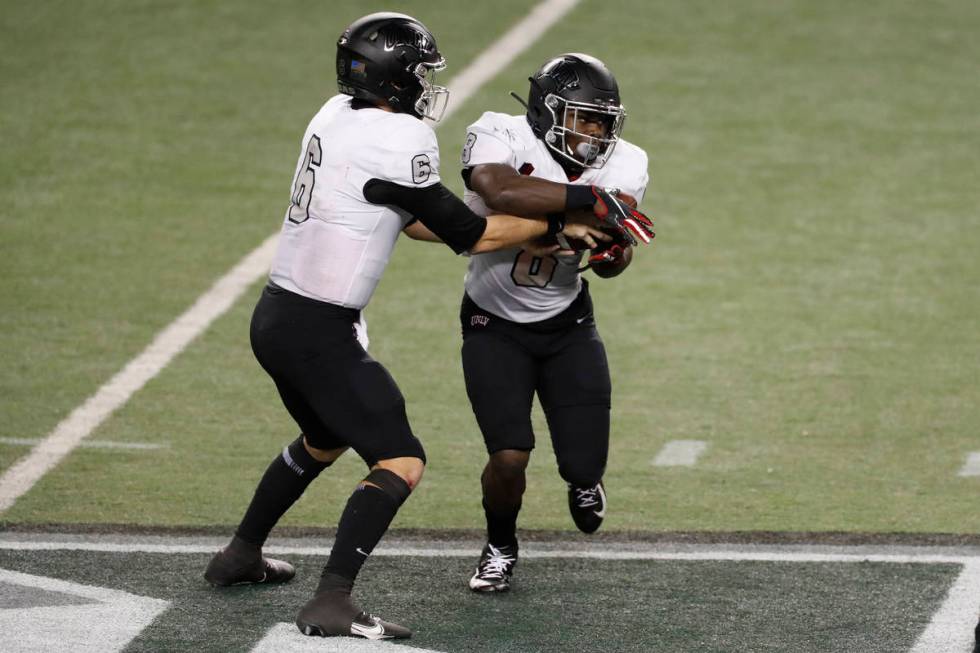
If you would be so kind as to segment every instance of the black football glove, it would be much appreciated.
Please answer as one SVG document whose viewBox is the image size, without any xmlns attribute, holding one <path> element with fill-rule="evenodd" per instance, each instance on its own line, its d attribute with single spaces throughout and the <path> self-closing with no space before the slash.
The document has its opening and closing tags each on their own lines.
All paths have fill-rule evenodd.
<svg viewBox="0 0 980 653">
<path fill-rule="evenodd" d="M 593 211 L 597 218 L 613 227 L 631 245 L 637 245 L 637 238 L 644 243 L 648 243 L 656 236 L 653 227 L 653 222 L 641 212 L 631 207 L 619 198 L 613 190 L 592 185 L 591 190 L 595 200 Z"/>
</svg>

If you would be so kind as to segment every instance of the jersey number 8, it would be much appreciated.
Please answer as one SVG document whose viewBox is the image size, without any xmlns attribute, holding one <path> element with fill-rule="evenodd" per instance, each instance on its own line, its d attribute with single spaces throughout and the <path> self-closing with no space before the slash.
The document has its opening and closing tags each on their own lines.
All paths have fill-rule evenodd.
<svg viewBox="0 0 980 653">
<path fill-rule="evenodd" d="M 511 272 L 511 277 L 515 284 L 519 286 L 544 288 L 549 284 L 553 277 L 558 262 L 553 256 L 539 257 L 533 255 L 525 250 L 521 250 L 515 259 Z"/>
</svg>

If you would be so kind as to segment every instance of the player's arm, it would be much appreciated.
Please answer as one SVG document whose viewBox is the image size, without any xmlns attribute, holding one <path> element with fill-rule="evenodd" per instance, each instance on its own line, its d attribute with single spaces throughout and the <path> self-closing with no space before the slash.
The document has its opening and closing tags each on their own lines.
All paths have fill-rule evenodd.
<svg viewBox="0 0 980 653">
<path fill-rule="evenodd" d="M 590 209 L 597 218 L 620 233 L 632 245 L 638 240 L 648 243 L 653 235 L 652 222 L 645 215 L 616 196 L 614 192 L 595 186 L 576 184 L 564 184 L 521 174 L 510 165 L 499 163 L 483 163 L 463 170 L 463 177 L 467 187 L 480 195 L 486 205 L 496 212 L 531 217 L 563 212 L 571 213 L 583 209 Z"/>
<path fill-rule="evenodd" d="M 441 239 L 418 220 L 414 220 L 402 230 L 407 236 L 415 240 L 428 242 L 443 243 Z"/>
<path fill-rule="evenodd" d="M 514 247 L 528 240 L 550 233 L 564 233 L 572 237 L 604 241 L 607 237 L 599 230 L 583 224 L 566 224 L 557 217 L 547 220 L 529 220 L 508 215 L 492 215 L 486 218 L 476 214 L 439 182 L 425 187 L 408 187 L 379 179 L 371 179 L 365 185 L 362 192 L 370 203 L 396 206 L 419 220 L 429 233 L 458 253 L 465 251 L 479 253 Z M 429 241 L 428 235 L 420 230 L 412 230 L 416 234 Z"/>
<path fill-rule="evenodd" d="M 487 206 L 496 212 L 524 216 L 537 216 L 564 211 L 568 209 L 591 207 L 593 200 L 587 186 L 578 186 L 579 198 L 574 197 L 576 189 L 569 189 L 571 185 L 554 182 L 539 178 L 522 175 L 510 165 L 499 163 L 484 163 L 463 170 L 463 176 L 467 187 L 479 194 Z M 579 206 L 569 206 L 569 191 L 573 194 L 571 204 L 578 202 Z"/>
<path fill-rule="evenodd" d="M 528 242 L 546 235 L 563 234 L 567 237 L 585 240 L 592 247 L 598 246 L 599 242 L 612 239 L 610 235 L 590 224 L 574 223 L 565 223 L 555 216 L 547 219 L 531 219 L 503 214 L 495 214 L 486 217 L 487 227 L 479 241 L 468 250 L 472 254 L 476 254 L 516 247 L 526 247 Z M 553 251 L 560 249 L 555 245 L 549 248 Z"/>
</svg>

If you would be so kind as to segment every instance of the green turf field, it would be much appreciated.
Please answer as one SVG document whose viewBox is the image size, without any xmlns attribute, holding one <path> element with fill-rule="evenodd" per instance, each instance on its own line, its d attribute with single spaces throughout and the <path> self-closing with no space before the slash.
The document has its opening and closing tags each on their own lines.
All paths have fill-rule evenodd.
<svg viewBox="0 0 980 653">
<path fill-rule="evenodd" d="M 460 191 L 458 155 L 467 125 L 485 110 L 518 112 L 507 91 L 526 92 L 526 77 L 546 58 L 563 51 L 587 51 L 605 60 L 618 77 L 629 115 L 624 136 L 649 151 L 651 184 L 642 208 L 657 219 L 658 237 L 620 278 L 591 285 L 614 382 L 613 438 L 606 482 L 611 506 L 603 530 L 614 532 L 806 532 L 943 534 L 980 542 L 980 475 L 961 475 L 971 453 L 980 454 L 980 91 L 980 4 L 966 0 L 666 2 L 585 0 L 439 126 L 443 180 Z M 375 8 L 353 2 L 4 2 L 0 18 L 0 431 L 0 473 L 31 450 L 18 439 L 42 439 L 233 266 L 279 228 L 304 125 L 335 88 L 331 75 L 336 37 L 348 22 L 369 10 L 388 9 L 417 14 L 436 34 L 453 76 L 531 9 L 532 3 L 389 2 Z M 159 445 L 157 449 L 78 448 L 0 517 L 8 528 L 82 524 L 231 530 L 268 461 L 296 434 L 271 384 L 251 356 L 246 330 L 261 281 L 90 436 L 88 440 Z M 457 313 L 466 261 L 446 248 L 404 240 L 368 310 L 372 352 L 397 378 L 429 458 L 425 479 L 394 522 L 394 528 L 480 529 L 479 477 L 485 452 L 462 385 Z M 543 419 L 537 415 L 539 447 L 532 460 L 521 525 L 525 529 L 572 530 Z M 289 527 L 332 527 L 363 465 L 351 456 L 322 477 L 282 522 Z M 694 466 L 660 467 L 651 463 L 665 445 L 674 440 L 701 440 L 707 447 Z M 767 648 L 752 643 L 739 650 L 871 650 L 844 638 Z M 921 596 L 912 630 L 896 632 L 893 650 L 907 650 L 938 598 Z M 683 627 L 707 637 L 704 650 L 727 650 L 709 613 Z M 820 600 L 782 585 L 769 590 L 801 603 Z M 890 580 L 902 597 L 917 580 L 903 571 Z M 650 608 L 662 613 L 702 600 L 682 597 Z M 928 570 L 930 589 L 949 581 L 949 570 Z M 441 633 L 427 643 L 437 651 L 458 645 Z M 666 575 L 689 572 L 661 562 Z M 536 584 L 551 573 L 542 561 Z"/>
</svg>

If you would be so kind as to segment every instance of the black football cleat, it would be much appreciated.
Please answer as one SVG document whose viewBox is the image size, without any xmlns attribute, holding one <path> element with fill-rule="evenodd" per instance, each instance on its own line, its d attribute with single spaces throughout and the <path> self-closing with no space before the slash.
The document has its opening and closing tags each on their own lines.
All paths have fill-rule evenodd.
<svg viewBox="0 0 980 653">
<path fill-rule="evenodd" d="M 580 531 L 587 533 L 594 533 L 600 526 L 605 516 L 607 503 L 603 484 L 601 480 L 596 486 L 584 488 L 568 485 L 568 497 L 569 509 L 574 522 Z"/>
<path fill-rule="evenodd" d="M 412 633 L 408 628 L 382 620 L 359 609 L 353 602 L 349 594 L 341 591 L 326 591 L 314 596 L 300 611 L 296 620 L 297 627 L 304 635 L 321 637 L 338 636 L 358 637 L 373 640 L 396 639 L 406 639 L 411 637 Z"/>
<path fill-rule="evenodd" d="M 488 542 L 483 550 L 475 573 L 468 582 L 471 590 L 479 592 L 502 592 L 510 589 L 510 582 L 518 557 L 518 545 L 496 547 Z"/>
<path fill-rule="evenodd" d="M 211 584 L 218 587 L 246 584 L 256 584 L 265 583 L 272 584 L 289 582 L 295 575 L 295 568 L 289 562 L 263 557 L 261 553 L 261 548 L 247 543 L 236 537 L 231 544 L 215 554 L 209 563 L 204 573 L 204 578 Z"/>
</svg>

